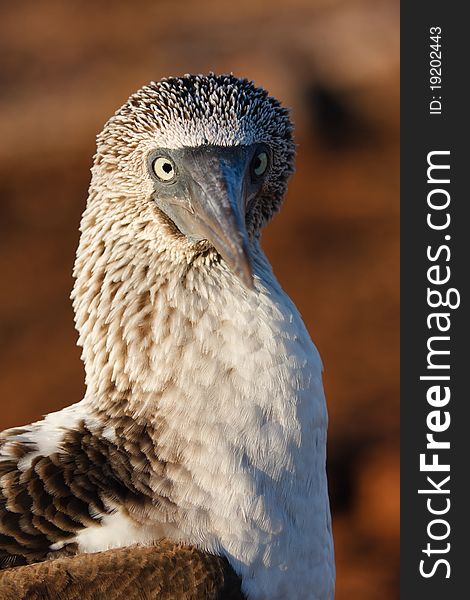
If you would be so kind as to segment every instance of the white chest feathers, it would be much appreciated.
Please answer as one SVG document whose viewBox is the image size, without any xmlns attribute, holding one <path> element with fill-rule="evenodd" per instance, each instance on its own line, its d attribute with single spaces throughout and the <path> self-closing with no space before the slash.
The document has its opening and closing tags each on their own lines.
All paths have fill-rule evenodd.
<svg viewBox="0 0 470 600">
<path fill-rule="evenodd" d="M 253 599 L 332 599 L 334 586 L 334 563 L 325 465 L 327 417 L 321 374 L 321 361 L 296 309 L 269 272 L 265 271 L 257 294 L 234 294 L 229 288 L 208 301 L 211 305 L 194 318 L 191 335 L 176 351 L 173 346 L 158 359 L 174 376 L 161 395 L 158 412 L 168 425 L 160 444 L 164 453 L 178 447 L 186 470 L 191 474 L 191 484 L 184 479 L 176 502 L 195 509 L 182 525 L 184 539 L 215 552 L 222 552 L 242 577 L 244 591 Z"/>
</svg>

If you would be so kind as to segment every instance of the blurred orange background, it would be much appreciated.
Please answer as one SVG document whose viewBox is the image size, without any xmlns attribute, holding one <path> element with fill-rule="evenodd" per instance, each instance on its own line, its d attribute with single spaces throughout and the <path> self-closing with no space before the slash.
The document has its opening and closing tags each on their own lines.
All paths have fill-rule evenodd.
<svg viewBox="0 0 470 600">
<path fill-rule="evenodd" d="M 44 0 L 39 2 L 26 1 L 0 4 L 0 267 L 1 279 L 0 304 L 0 429 L 37 420 L 42 415 L 79 400 L 83 392 L 83 374 L 69 297 L 80 215 L 85 205 L 96 132 L 132 92 L 154 78 L 191 72 L 230 72 L 253 79 L 292 108 L 298 146 L 297 168 L 283 210 L 264 233 L 264 246 L 280 281 L 300 309 L 325 364 L 325 383 L 330 414 L 329 469 L 337 564 L 337 600 L 398 598 L 399 458 L 398 450 L 399 324 L 399 27 L 398 0 L 241 0 L 223 4 L 214 0 L 113 2 Z"/>
</svg>

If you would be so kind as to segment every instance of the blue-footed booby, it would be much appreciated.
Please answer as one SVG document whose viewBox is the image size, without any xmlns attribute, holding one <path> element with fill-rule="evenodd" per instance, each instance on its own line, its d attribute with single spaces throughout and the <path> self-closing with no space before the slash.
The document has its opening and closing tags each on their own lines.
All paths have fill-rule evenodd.
<svg viewBox="0 0 470 600">
<path fill-rule="evenodd" d="M 280 207 L 293 166 L 295 151 L 288 112 L 263 89 L 233 75 L 166 78 L 136 91 L 106 124 L 97 141 L 88 201 L 81 223 L 81 235 L 74 270 L 73 304 L 86 376 L 86 394 L 81 401 L 32 424 L 2 432 L 0 439 L 0 564 L 5 567 L 141 544 L 151 545 L 165 538 L 226 558 L 239 577 L 248 600 L 331 600 L 334 595 L 334 561 L 326 472 L 327 417 L 320 357 L 295 307 L 277 281 L 260 244 L 261 229 Z"/>
</svg>

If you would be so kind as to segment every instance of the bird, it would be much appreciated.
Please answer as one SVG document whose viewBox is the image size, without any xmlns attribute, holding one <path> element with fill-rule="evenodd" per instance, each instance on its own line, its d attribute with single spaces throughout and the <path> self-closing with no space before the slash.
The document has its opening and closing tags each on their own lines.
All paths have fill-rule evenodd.
<svg viewBox="0 0 470 600">
<path fill-rule="evenodd" d="M 0 566 L 6 568 L 132 547 L 149 547 L 163 540 L 192 547 L 227 561 L 238 577 L 247 600 L 331 600 L 334 596 L 335 566 L 326 470 L 327 410 L 323 385 L 321 359 L 293 302 L 282 289 L 261 246 L 261 230 L 280 209 L 294 165 L 296 151 L 289 111 L 263 88 L 232 74 L 168 77 L 140 88 L 108 121 L 98 137 L 87 204 L 81 220 L 72 298 L 87 387 L 82 400 L 31 424 L 0 433 Z"/>
</svg>

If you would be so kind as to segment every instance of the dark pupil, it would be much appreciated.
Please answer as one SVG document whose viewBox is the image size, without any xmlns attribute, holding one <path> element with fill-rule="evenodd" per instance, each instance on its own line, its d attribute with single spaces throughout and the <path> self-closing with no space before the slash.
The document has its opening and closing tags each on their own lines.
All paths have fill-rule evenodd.
<svg viewBox="0 0 470 600">
<path fill-rule="evenodd" d="M 253 167 L 255 171 L 261 166 L 261 160 L 259 156 L 256 156 L 254 162 Z"/>
<path fill-rule="evenodd" d="M 162 168 L 164 172 L 168 174 L 169 173 L 172 171 L 172 167 L 171 163 L 167 162 L 163 164 Z"/>
</svg>

